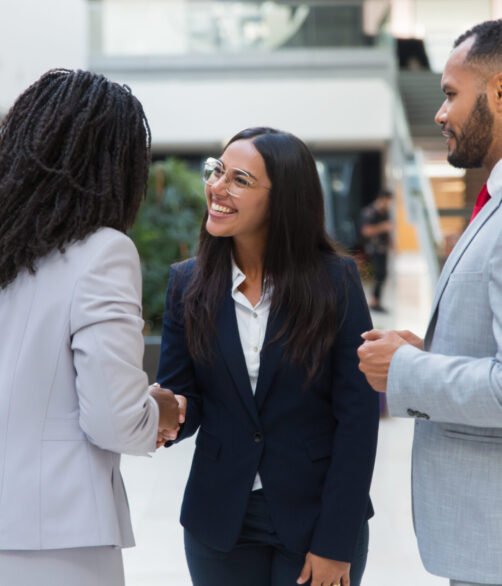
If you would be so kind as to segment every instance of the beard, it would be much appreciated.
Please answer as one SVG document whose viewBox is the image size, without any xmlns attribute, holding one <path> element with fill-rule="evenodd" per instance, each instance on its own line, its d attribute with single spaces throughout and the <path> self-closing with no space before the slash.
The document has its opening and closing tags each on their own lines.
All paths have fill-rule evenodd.
<svg viewBox="0 0 502 586">
<path fill-rule="evenodd" d="M 455 167 L 465 169 L 472 168 L 481 168 L 492 141 L 493 135 L 494 117 L 488 107 L 488 102 L 486 94 L 479 95 L 473 108 L 466 122 L 459 135 L 454 135 L 456 143 L 456 148 L 448 154 L 447 161 Z"/>
</svg>

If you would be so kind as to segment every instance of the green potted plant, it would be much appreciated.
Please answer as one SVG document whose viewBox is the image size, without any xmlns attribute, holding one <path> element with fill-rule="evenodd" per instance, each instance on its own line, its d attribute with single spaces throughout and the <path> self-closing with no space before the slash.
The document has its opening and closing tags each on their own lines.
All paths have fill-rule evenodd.
<svg viewBox="0 0 502 586">
<path fill-rule="evenodd" d="M 169 266 L 174 262 L 188 258 L 195 253 L 202 218 L 206 207 L 202 184 L 199 173 L 190 169 L 185 162 L 175 158 L 168 158 L 164 161 L 154 162 L 151 166 L 146 199 L 142 206 L 135 224 L 130 234 L 138 249 L 142 264 L 143 282 L 143 316 L 145 320 L 145 335 L 153 335 L 160 333 Z"/>
</svg>

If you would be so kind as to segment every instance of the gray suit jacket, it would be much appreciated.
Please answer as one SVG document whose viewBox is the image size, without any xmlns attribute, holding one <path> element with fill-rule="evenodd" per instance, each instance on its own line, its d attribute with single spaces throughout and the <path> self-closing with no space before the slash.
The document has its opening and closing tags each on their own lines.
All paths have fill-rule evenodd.
<svg viewBox="0 0 502 586">
<path fill-rule="evenodd" d="M 6 288 L 0 291 L 0 317 L 2 344 L 0 355 L 0 549 L 45 549 L 108 545 L 125 546 L 134 544 L 127 501 L 119 469 L 121 452 L 141 455 L 155 449 L 158 415 L 157 403 L 148 395 L 147 378 L 142 369 L 143 346 L 141 308 L 141 280 L 138 255 L 131 239 L 119 232 L 105 227 L 83 241 L 69 245 L 64 255 L 56 251 L 41 259 L 35 276 L 24 271 Z"/>
<path fill-rule="evenodd" d="M 481 583 L 502 583 L 502 205 L 502 160 L 492 172 L 488 182 L 491 199 L 467 228 L 448 259 L 439 280 L 424 352 L 407 345 L 400 348 L 393 358 L 389 374 L 388 402 L 391 415 L 416 417 L 412 477 L 414 523 L 423 564 L 431 573 L 459 580 Z"/>
</svg>

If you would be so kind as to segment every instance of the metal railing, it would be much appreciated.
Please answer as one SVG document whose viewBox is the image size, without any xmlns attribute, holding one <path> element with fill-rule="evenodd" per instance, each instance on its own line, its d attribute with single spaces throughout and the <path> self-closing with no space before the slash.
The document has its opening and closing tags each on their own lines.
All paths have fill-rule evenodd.
<svg viewBox="0 0 502 586">
<path fill-rule="evenodd" d="M 395 129 L 391 155 L 394 175 L 400 182 L 402 186 L 404 202 L 408 218 L 416 227 L 420 250 L 425 257 L 433 288 L 437 281 L 441 268 L 440 252 L 443 247 L 443 237 L 440 226 L 439 215 L 430 181 L 426 173 L 423 152 L 413 144 L 403 103 L 396 85 L 395 100 Z"/>
</svg>

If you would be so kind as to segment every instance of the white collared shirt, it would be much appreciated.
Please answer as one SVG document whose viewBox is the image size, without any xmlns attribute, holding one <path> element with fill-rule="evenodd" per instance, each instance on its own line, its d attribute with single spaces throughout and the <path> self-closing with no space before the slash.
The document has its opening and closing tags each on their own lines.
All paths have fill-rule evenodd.
<svg viewBox="0 0 502 586">
<path fill-rule="evenodd" d="M 488 193 L 493 197 L 496 193 L 496 192 L 500 190 L 500 186 L 502 183 L 502 159 L 500 159 L 493 168 L 487 180 L 487 185 Z"/>
<path fill-rule="evenodd" d="M 252 390 L 255 394 L 260 366 L 260 354 L 263 346 L 271 305 L 271 292 L 269 288 L 263 293 L 257 304 L 253 306 L 247 297 L 239 290 L 239 286 L 247 279 L 232 257 L 232 296 L 234 303 L 240 340 L 243 351 Z M 256 490 L 262 487 L 260 478 L 257 473 L 252 490 Z"/>
</svg>

